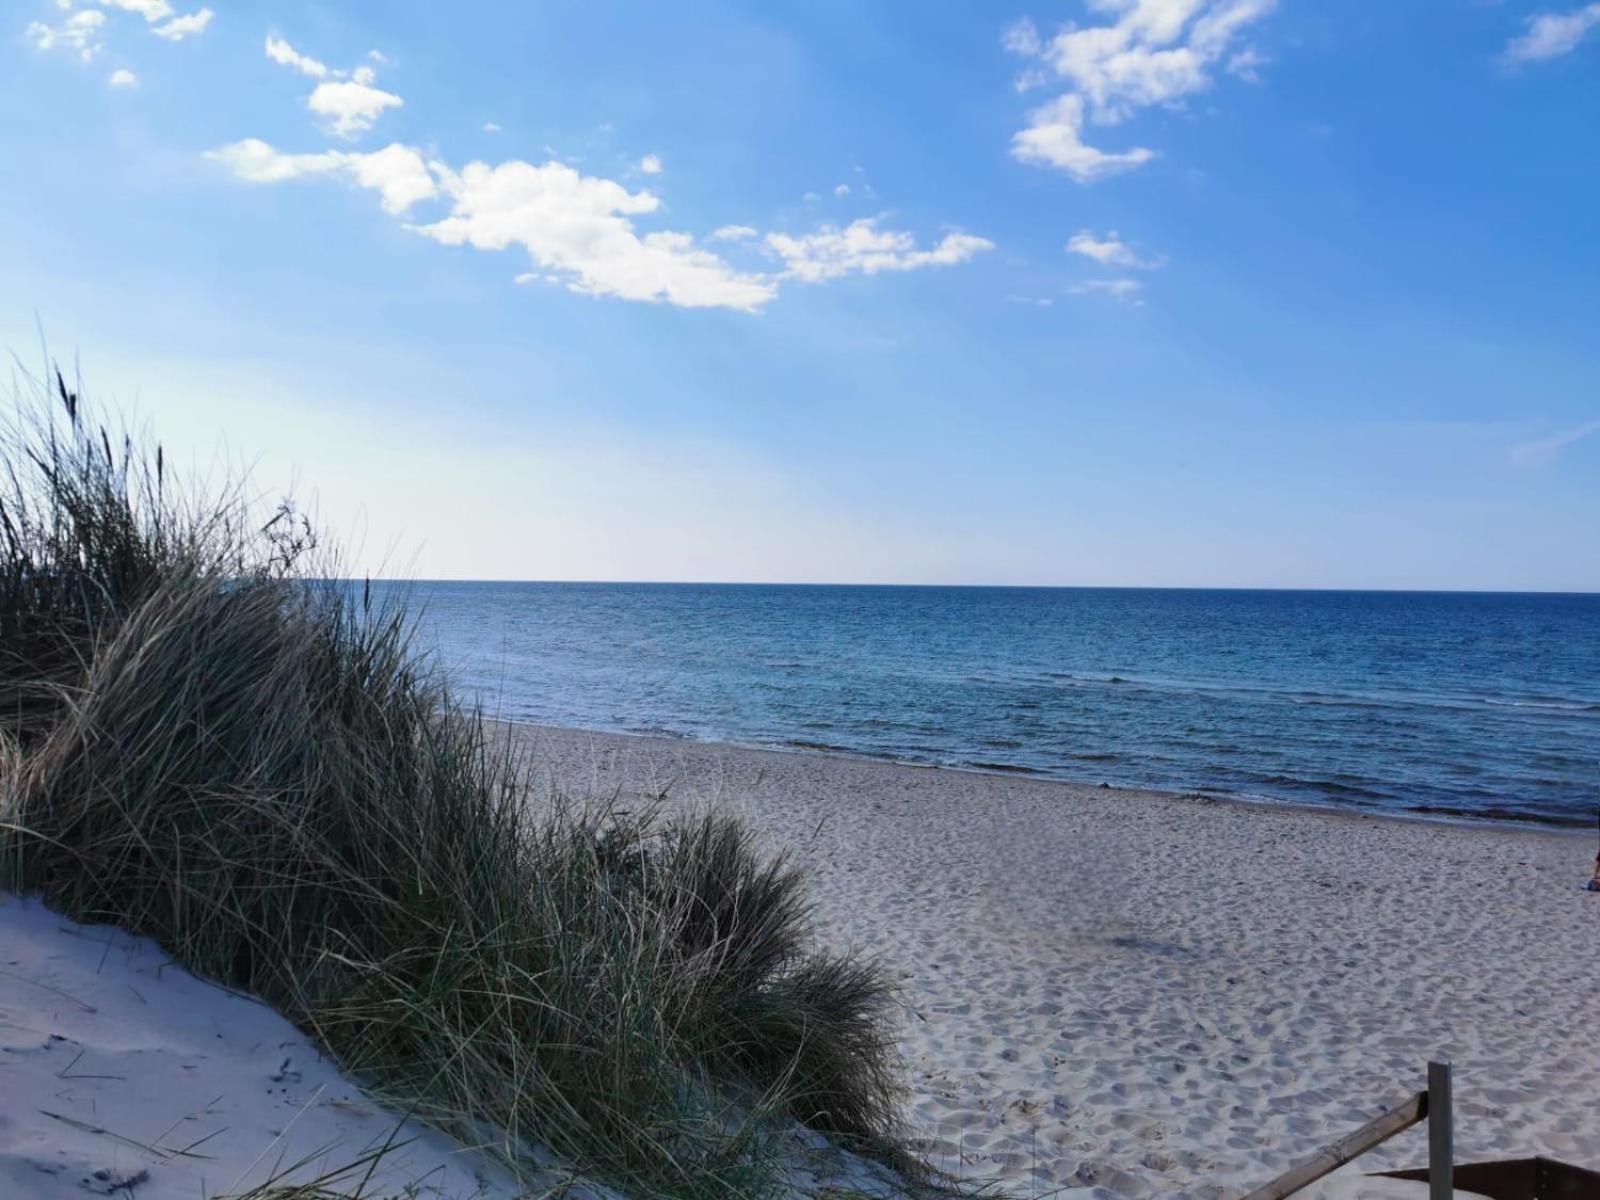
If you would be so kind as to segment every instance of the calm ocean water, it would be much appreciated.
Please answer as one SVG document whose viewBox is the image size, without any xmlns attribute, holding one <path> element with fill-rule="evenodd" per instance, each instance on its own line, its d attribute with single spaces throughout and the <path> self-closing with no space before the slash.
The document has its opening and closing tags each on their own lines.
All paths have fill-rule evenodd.
<svg viewBox="0 0 1600 1200">
<path fill-rule="evenodd" d="M 1352 806 L 1591 823 L 1600 799 L 1600 596 L 1104 589 L 566 584 L 422 583 L 412 593 L 426 608 L 425 631 L 459 685 L 505 719 L 862 754 L 941 765 Z"/>
</svg>

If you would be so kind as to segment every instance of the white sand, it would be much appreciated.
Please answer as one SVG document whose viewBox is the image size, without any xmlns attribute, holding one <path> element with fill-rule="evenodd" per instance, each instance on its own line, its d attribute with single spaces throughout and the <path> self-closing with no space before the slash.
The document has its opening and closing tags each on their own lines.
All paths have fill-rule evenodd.
<svg viewBox="0 0 1600 1200">
<path fill-rule="evenodd" d="M 574 1200 L 620 1200 L 616 1191 L 577 1179 L 545 1154 L 549 1169 L 515 1178 L 486 1153 L 468 1148 L 376 1101 L 317 1051 L 306 1037 L 264 1004 L 196 978 L 177 966 L 155 945 L 110 927 L 73 923 L 35 902 L 0 893 L 0 1200 L 54 1200 L 61 1197 L 102 1195 L 137 1200 L 220 1200 L 266 1182 L 302 1182 L 345 1167 L 378 1148 L 393 1145 L 367 1180 L 364 1169 L 332 1181 L 339 1194 L 430 1200 L 501 1200 L 546 1196 Z M 900 1191 L 889 1171 L 840 1152 L 812 1133 L 789 1129 L 781 1148 L 786 1194 L 797 1197 L 890 1197 Z"/>
<path fill-rule="evenodd" d="M 1419 1089 L 1430 1056 L 1455 1063 L 1458 1162 L 1541 1153 L 1600 1169 L 1600 896 L 1579 890 L 1595 855 L 1592 836 L 1214 802 L 831 757 L 524 727 L 564 790 L 578 795 L 734 804 L 815 869 L 819 921 L 828 939 L 879 953 L 904 985 L 910 1119 L 925 1149 L 944 1165 L 1030 1193 L 1094 1197 L 1236 1197 Z M 1424 1164 L 1426 1135 L 1419 1127 L 1359 1162 L 1362 1171 Z M 1425 1185 L 1368 1185 L 1354 1178 L 1323 1188 L 1327 1197 L 1425 1194 Z"/>
<path fill-rule="evenodd" d="M 29 901 L 0 894 L 0 1195 L 9 1200 L 101 1194 L 145 1200 L 194 1200 L 245 1190 L 310 1156 L 298 1179 L 343 1166 L 389 1141 L 412 1141 L 386 1157 L 369 1192 L 386 1196 L 415 1183 L 418 1200 L 501 1199 L 520 1194 L 509 1175 L 489 1160 L 416 1123 L 401 1125 L 400 1116 L 371 1101 L 280 1016 L 263 1005 L 196 979 L 171 963 L 155 946 L 108 927 L 76 925 Z M 354 1191 L 360 1176 L 342 1181 Z"/>
<path fill-rule="evenodd" d="M 365 1093 L 283 1018 L 260 1003 L 198 979 L 175 965 L 153 944 L 105 926 L 87 926 L 64 919 L 34 902 L 0 893 L 0 1200 L 50 1200 L 100 1194 L 136 1200 L 219 1200 L 268 1181 L 301 1182 L 354 1163 L 375 1148 L 393 1144 L 363 1188 L 364 1169 L 330 1184 L 341 1194 L 421 1200 L 512 1200 L 526 1196 L 568 1200 L 621 1200 L 615 1190 L 577 1179 L 556 1165 L 518 1181 L 494 1160 L 392 1110 Z M 782 1148 L 785 1192 L 795 1197 L 889 1197 L 900 1191 L 889 1171 L 842 1153 L 806 1130 L 790 1129 Z"/>
</svg>

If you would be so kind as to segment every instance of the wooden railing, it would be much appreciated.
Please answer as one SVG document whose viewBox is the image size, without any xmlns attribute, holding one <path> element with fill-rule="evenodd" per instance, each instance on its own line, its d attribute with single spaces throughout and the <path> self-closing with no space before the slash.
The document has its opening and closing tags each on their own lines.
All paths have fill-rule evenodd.
<svg viewBox="0 0 1600 1200">
<path fill-rule="evenodd" d="M 1290 1196 L 1408 1128 L 1426 1120 L 1429 1127 L 1429 1156 L 1428 1175 L 1430 1200 L 1451 1200 L 1453 1193 L 1453 1138 L 1450 1064 L 1434 1062 L 1428 1064 L 1428 1087 L 1397 1106 L 1247 1195 L 1244 1200 L 1278 1200 Z"/>
</svg>

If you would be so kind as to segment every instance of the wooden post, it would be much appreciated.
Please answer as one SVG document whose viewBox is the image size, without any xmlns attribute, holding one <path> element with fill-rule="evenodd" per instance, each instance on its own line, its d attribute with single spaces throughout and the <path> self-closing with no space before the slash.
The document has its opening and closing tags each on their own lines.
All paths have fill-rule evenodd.
<svg viewBox="0 0 1600 1200">
<path fill-rule="evenodd" d="M 1430 1200 L 1453 1200 L 1453 1121 L 1451 1067 L 1448 1063 L 1430 1062 L 1428 1066 L 1427 1115 L 1429 1152 L 1428 1171 Z"/>
</svg>

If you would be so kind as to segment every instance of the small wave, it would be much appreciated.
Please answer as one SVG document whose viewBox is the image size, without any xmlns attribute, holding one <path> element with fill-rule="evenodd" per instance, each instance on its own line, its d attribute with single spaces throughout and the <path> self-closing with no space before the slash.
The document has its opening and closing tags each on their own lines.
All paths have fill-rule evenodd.
<svg viewBox="0 0 1600 1200">
<path fill-rule="evenodd" d="M 989 762 L 977 760 L 964 760 L 957 765 L 966 769 L 1028 775 L 1043 775 L 1047 773 L 1039 769 L 1016 764 Z"/>
<path fill-rule="evenodd" d="M 1367 786 L 1330 779 L 1306 778 L 1282 774 L 1272 774 L 1259 777 L 1259 782 L 1271 786 L 1310 790 L 1318 793 L 1376 801 L 1386 801 L 1392 799 L 1388 793 Z"/>
<path fill-rule="evenodd" d="M 1461 820 L 1517 822 L 1559 827 L 1583 827 L 1593 825 L 1592 816 L 1489 805 L 1459 806 L 1432 804 L 1422 804 L 1407 807 L 1399 811 Z"/>
<path fill-rule="evenodd" d="M 1556 711 L 1600 712 L 1600 702 L 1533 699 L 1517 699 L 1485 697 L 1481 700 L 1487 706 Z"/>
</svg>

